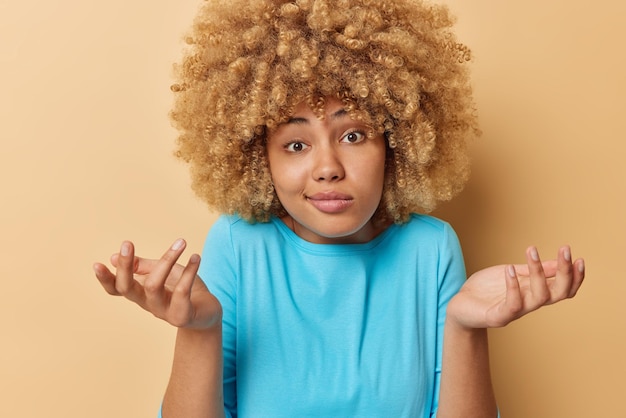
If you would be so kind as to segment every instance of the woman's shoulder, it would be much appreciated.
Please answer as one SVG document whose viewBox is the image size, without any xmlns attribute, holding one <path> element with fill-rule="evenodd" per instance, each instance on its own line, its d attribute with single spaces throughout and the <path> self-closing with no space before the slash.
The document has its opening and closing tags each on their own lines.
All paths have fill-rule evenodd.
<svg viewBox="0 0 626 418">
<path fill-rule="evenodd" d="M 431 215 L 414 213 L 410 215 L 408 222 L 405 225 L 412 229 L 417 229 L 421 230 L 425 232 L 440 233 L 445 232 L 452 229 L 451 225 L 446 221 L 438 218 Z"/>
<path fill-rule="evenodd" d="M 252 239 L 255 237 L 266 237 L 277 229 L 272 221 L 266 222 L 251 222 L 237 215 L 233 215 L 221 214 L 210 228 L 209 236 L 234 239 L 244 238 L 248 240 Z"/>
<path fill-rule="evenodd" d="M 402 243 L 401 245 L 409 245 L 412 247 L 421 246 L 433 248 L 446 248 L 458 242 L 458 238 L 456 233 L 450 224 L 446 221 L 435 217 L 431 215 L 421 214 L 412 214 L 406 223 L 397 225 L 393 234 L 395 240 Z"/>
</svg>

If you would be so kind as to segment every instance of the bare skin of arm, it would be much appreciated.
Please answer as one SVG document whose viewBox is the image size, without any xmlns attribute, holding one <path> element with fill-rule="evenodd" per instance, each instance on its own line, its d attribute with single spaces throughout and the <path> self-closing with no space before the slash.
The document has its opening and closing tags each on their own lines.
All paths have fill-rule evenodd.
<svg viewBox="0 0 626 418">
<path fill-rule="evenodd" d="M 224 417 L 224 408 L 222 378 L 222 342 L 221 327 L 210 330 L 199 330 L 179 329 L 177 335 L 174 358 L 170 379 L 164 398 L 161 415 L 165 418 L 200 417 Z"/>
<path fill-rule="evenodd" d="M 536 248 L 531 247 L 526 250 L 527 264 L 494 266 L 478 272 L 471 276 L 449 303 L 444 331 L 444 341 L 438 418 L 489 418 L 497 416 L 497 409 L 490 376 L 487 334 L 487 328 L 501 327 L 537 309 L 575 296 L 583 281 L 585 269 L 583 259 L 572 262 L 570 247 L 566 246 L 560 249 L 556 260 L 541 262 Z"/>
<path fill-rule="evenodd" d="M 222 350 L 221 305 L 197 276 L 200 258 L 197 254 L 191 256 L 186 266 L 176 264 L 186 245 L 183 240 L 178 240 L 157 260 L 135 257 L 133 243 L 123 242 L 120 252 L 111 256 L 111 262 L 116 270 L 114 274 L 102 263 L 93 264 L 96 276 L 106 291 L 112 295 L 122 296 L 134 302 L 157 317 L 164 320 L 178 328 L 172 371 L 163 403 L 162 414 L 164 418 L 220 418 L 224 416 L 222 376 L 223 364 Z"/>
</svg>

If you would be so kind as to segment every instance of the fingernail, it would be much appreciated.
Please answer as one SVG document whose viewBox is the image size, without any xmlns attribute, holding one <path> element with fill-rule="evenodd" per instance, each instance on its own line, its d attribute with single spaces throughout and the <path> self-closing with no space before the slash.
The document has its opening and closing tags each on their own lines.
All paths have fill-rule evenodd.
<svg viewBox="0 0 626 418">
<path fill-rule="evenodd" d="M 567 261 L 571 261 L 571 252 L 569 247 L 566 247 L 564 250 L 563 255 L 565 260 Z"/>
<path fill-rule="evenodd" d="M 175 241 L 171 248 L 173 250 L 177 250 L 181 248 L 183 246 L 184 242 L 182 239 L 179 239 Z"/>
<path fill-rule="evenodd" d="M 539 261 L 539 257 L 537 249 L 534 247 L 532 247 L 530 253 L 532 260 L 537 261 Z"/>
<path fill-rule="evenodd" d="M 121 245 L 120 254 L 122 256 L 128 256 L 130 252 L 130 247 L 129 243 L 125 242 Z"/>
<path fill-rule="evenodd" d="M 509 265 L 507 268 L 508 275 L 512 278 L 514 278 L 516 277 L 516 273 L 515 269 L 513 265 Z"/>
<path fill-rule="evenodd" d="M 585 265 L 584 260 L 581 260 L 578 265 L 578 269 L 580 273 L 584 273 L 585 271 Z"/>
</svg>

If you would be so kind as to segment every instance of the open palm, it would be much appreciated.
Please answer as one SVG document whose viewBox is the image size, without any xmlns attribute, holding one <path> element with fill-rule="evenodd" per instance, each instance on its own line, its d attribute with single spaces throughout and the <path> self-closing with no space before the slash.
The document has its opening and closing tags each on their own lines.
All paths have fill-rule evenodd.
<svg viewBox="0 0 626 418">
<path fill-rule="evenodd" d="M 566 246 L 560 249 L 556 259 L 542 263 L 535 247 L 528 248 L 526 252 L 527 264 L 521 265 L 502 265 L 490 267 L 474 273 L 449 303 L 447 312 L 448 318 L 467 328 L 484 328 L 501 327 L 541 307 L 575 296 L 584 278 L 584 263 L 582 258 L 572 262 L 570 249 Z"/>
<path fill-rule="evenodd" d="M 175 326 L 187 328 L 212 328 L 221 322 L 221 306 L 197 275 L 200 259 L 197 254 L 192 255 L 185 266 L 176 263 L 186 246 L 184 240 L 179 240 L 158 259 L 148 259 L 135 256 L 133 243 L 124 242 L 120 251 L 111 257 L 111 262 L 116 269 L 115 274 L 100 262 L 93 265 L 96 276 L 106 291 L 111 295 L 122 296 L 134 302 L 157 317 L 162 319 Z"/>
</svg>

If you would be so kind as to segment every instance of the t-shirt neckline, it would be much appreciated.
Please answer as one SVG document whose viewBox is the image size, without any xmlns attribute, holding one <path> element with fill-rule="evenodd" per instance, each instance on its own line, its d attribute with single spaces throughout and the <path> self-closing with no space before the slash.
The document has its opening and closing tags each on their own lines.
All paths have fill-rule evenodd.
<svg viewBox="0 0 626 418">
<path fill-rule="evenodd" d="M 295 246 L 312 253 L 327 254 L 350 253 L 360 253 L 372 250 L 383 242 L 398 228 L 398 224 L 392 224 L 370 241 L 363 243 L 344 244 L 340 243 L 336 244 L 325 244 L 313 243 L 305 240 L 298 235 L 291 229 L 278 217 L 272 215 L 271 221 L 285 238 Z"/>
</svg>

